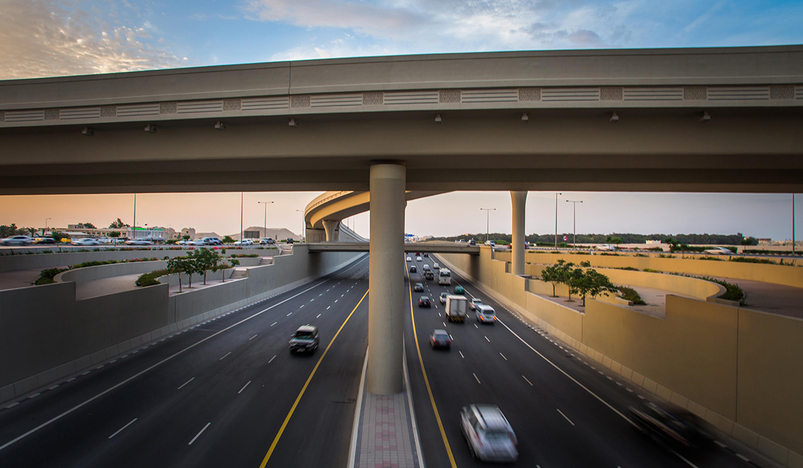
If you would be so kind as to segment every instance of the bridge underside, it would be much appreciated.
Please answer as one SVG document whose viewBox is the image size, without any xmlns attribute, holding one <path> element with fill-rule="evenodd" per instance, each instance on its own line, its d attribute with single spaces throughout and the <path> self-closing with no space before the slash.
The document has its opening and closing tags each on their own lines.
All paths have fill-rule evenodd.
<svg viewBox="0 0 803 468">
<path fill-rule="evenodd" d="M 380 160 L 403 164 L 406 168 L 406 191 L 494 190 L 655 191 L 789 193 L 803 190 L 803 108 L 717 109 L 710 111 L 711 121 L 701 123 L 702 108 L 619 110 L 619 122 L 611 122 L 608 108 L 593 109 L 550 109 L 529 111 L 529 122 L 521 121 L 521 111 L 507 110 L 441 112 L 442 124 L 435 123 L 433 111 L 367 115 L 309 115 L 297 118 L 298 128 L 289 128 L 285 117 L 252 117 L 226 121 L 226 131 L 213 131 L 213 121 L 195 120 L 163 122 L 154 135 L 144 132 L 141 124 L 95 125 L 93 137 L 82 136 L 79 126 L 0 129 L 0 194 L 118 193 L 155 192 L 369 190 L 370 163 Z"/>
<path fill-rule="evenodd" d="M 480 246 L 470 246 L 451 243 L 443 244 L 411 243 L 413 244 L 404 244 L 404 252 L 410 252 L 433 253 L 461 253 L 473 255 L 479 255 L 480 250 Z M 309 244 L 309 252 L 330 252 L 334 251 L 343 252 L 369 252 L 370 243 L 366 242 L 356 242 L 352 243 L 340 242 L 331 242 L 329 243 L 315 243 Z"/>
</svg>

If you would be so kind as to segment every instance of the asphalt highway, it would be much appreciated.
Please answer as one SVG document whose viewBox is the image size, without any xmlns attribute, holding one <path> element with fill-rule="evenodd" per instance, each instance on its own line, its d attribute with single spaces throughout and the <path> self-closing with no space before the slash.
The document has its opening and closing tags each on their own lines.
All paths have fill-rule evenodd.
<svg viewBox="0 0 803 468">
<path fill-rule="evenodd" d="M 661 445 L 634 429 L 628 420 L 628 408 L 653 397 L 628 381 L 621 379 L 579 353 L 564 348 L 548 334 L 541 335 L 480 291 L 474 285 L 452 272 L 453 284 L 448 288 L 424 279 L 421 266 L 440 260 L 432 256 L 407 263 L 417 265 L 418 273 L 409 273 L 409 283 L 424 283 L 425 293 L 410 293 L 413 307 L 407 306 L 405 343 L 416 414 L 425 462 L 430 467 L 470 467 L 484 464 L 471 458 L 459 426 L 460 407 L 474 403 L 488 403 L 498 405 L 510 422 L 518 437 L 520 454 L 517 466 L 549 468 L 554 467 L 727 467 L 752 466 L 732 452 L 715 444 L 701 450 L 687 451 Z M 449 323 L 438 298 L 442 291 L 451 291 L 456 284 L 465 286 L 467 298 L 479 297 L 496 310 L 499 320 L 494 325 L 477 323 L 473 311 L 469 312 L 465 323 Z M 453 338 L 450 351 L 431 349 L 428 339 L 433 329 L 445 329 Z M 420 295 L 429 295 L 433 304 L 431 309 L 417 307 Z M 432 399 L 422 372 L 422 361 L 431 392 Z"/>
<path fill-rule="evenodd" d="M 342 271 L 263 302 L 218 318 L 74 376 L 29 397 L 0 407 L 0 467 L 123 467 L 162 466 L 166 467 L 275 466 L 344 466 L 347 462 L 350 433 L 361 372 L 367 345 L 367 257 Z M 292 333 L 303 323 L 319 326 L 321 347 L 311 356 L 290 355 L 287 343 Z"/>
</svg>

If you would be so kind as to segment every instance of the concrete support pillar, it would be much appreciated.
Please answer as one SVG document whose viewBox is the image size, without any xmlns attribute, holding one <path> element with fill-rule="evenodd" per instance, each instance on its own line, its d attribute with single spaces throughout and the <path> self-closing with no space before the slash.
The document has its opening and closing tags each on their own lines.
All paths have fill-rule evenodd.
<svg viewBox="0 0 803 468">
<path fill-rule="evenodd" d="M 369 353 L 367 373 L 368 391 L 373 394 L 388 395 L 399 393 L 403 390 L 403 333 L 405 306 L 404 269 L 404 232 L 406 169 L 402 164 L 372 164 L 370 171 L 370 263 L 369 282 L 370 286 L 369 301 Z"/>
<path fill-rule="evenodd" d="M 326 238 L 324 229 L 316 229 L 307 227 L 306 232 L 306 243 L 317 243 L 324 242 Z"/>
<path fill-rule="evenodd" d="M 512 207 L 512 240 L 511 273 L 514 275 L 523 275 L 525 271 L 525 220 L 527 191 L 511 191 Z"/>
<path fill-rule="evenodd" d="M 340 221 L 338 220 L 323 220 L 323 223 L 326 235 L 326 242 L 335 242 L 339 240 L 338 232 L 338 228 Z"/>
</svg>

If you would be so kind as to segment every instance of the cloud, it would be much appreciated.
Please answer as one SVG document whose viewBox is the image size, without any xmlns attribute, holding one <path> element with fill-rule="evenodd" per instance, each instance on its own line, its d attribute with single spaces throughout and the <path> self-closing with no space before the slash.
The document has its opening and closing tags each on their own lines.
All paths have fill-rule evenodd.
<svg viewBox="0 0 803 468">
<path fill-rule="evenodd" d="M 172 54 L 163 46 L 155 46 L 147 42 L 157 30 L 147 21 L 140 26 L 122 25 L 112 27 L 97 17 L 97 12 L 83 12 L 78 9 L 78 3 L 67 1 L 17 0 L 3 0 L 3 13 L 0 17 L 0 42 L 3 46 L 0 50 L 0 79 L 9 79 L 118 72 L 181 66 L 181 60 Z"/>
</svg>

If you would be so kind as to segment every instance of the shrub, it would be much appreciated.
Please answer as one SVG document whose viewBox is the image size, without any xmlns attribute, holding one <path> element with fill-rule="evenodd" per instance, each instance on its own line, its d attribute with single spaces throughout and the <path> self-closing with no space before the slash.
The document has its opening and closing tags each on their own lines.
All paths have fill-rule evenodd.
<svg viewBox="0 0 803 468">
<path fill-rule="evenodd" d="M 617 269 L 631 271 L 640 271 L 639 269 L 629 266 L 625 267 L 616 267 L 613 269 Z"/>
<path fill-rule="evenodd" d="M 729 261 L 745 263 L 769 264 L 777 264 L 773 261 L 768 259 L 748 257 L 733 257 L 729 259 Z"/>
<path fill-rule="evenodd" d="M 136 284 L 139 287 L 143 287 L 161 284 L 156 278 L 169 274 L 171 270 L 165 269 L 159 269 L 142 275 L 137 279 Z"/>
<path fill-rule="evenodd" d="M 644 254 L 638 253 L 637 254 L 636 252 L 635 257 L 647 257 L 649 256 Z"/>
<path fill-rule="evenodd" d="M 40 277 L 33 283 L 36 285 L 49 284 L 54 283 L 54 277 L 61 272 L 67 271 L 71 268 L 52 268 L 40 271 Z"/>
<path fill-rule="evenodd" d="M 259 257 L 259 255 L 257 254 L 232 254 L 228 257 L 233 258 L 239 258 L 248 257 L 252 258 Z"/>
<path fill-rule="evenodd" d="M 631 288 L 626 287 L 622 286 L 617 286 L 620 293 L 620 297 L 626 300 L 631 302 L 635 305 L 647 305 L 640 296 L 638 292 Z"/>
<path fill-rule="evenodd" d="M 723 259 L 721 258 L 709 256 L 702 256 L 697 258 L 700 260 L 704 260 L 719 261 L 723 261 Z"/>
</svg>

